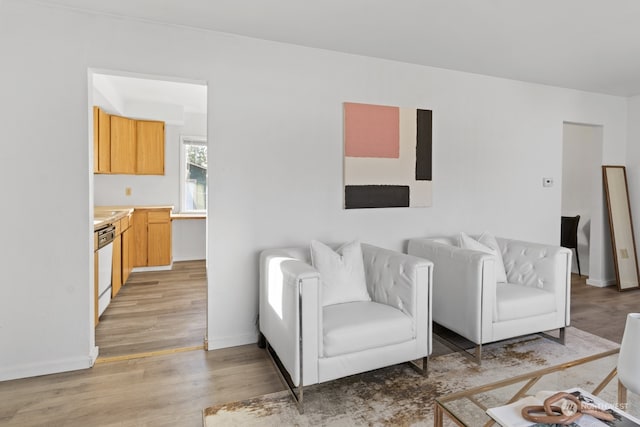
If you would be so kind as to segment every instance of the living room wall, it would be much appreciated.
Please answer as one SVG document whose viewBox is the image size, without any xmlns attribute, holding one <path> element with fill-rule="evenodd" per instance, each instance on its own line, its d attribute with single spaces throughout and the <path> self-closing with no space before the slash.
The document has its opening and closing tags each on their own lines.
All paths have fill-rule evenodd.
<svg viewBox="0 0 640 427">
<path fill-rule="evenodd" d="M 628 132 L 627 141 L 628 141 L 626 161 L 628 186 L 629 196 L 635 235 L 636 246 L 640 249 L 640 95 L 628 99 Z"/>
<path fill-rule="evenodd" d="M 402 251 L 409 237 L 488 230 L 498 235 L 550 243 L 558 242 L 559 233 L 562 132 L 564 120 L 604 126 L 604 162 L 625 163 L 626 99 L 283 44 L 218 33 L 86 13 L 15 0 L 0 0 L 0 50 L 3 54 L 1 110 L 4 142 L 0 147 L 0 176 L 5 200 L 12 206 L 1 213 L 8 228 L 2 237 L 11 244 L 11 253 L 0 260 L 4 284 L 0 289 L 0 380 L 89 367 L 95 354 L 90 307 L 93 272 L 91 257 L 92 186 L 87 70 L 91 68 L 118 70 L 208 82 L 210 158 L 208 235 L 209 347 L 216 348 L 254 342 L 257 309 L 258 253 L 265 248 L 307 244 L 311 238 L 334 242 L 357 239 Z M 342 210 L 342 103 L 346 101 L 391 105 L 434 110 L 433 206 L 429 208 Z M 64 230 L 54 247 L 42 245 L 43 229 Z M 32 173 L 25 174 L 21 163 L 27 149 Z M 542 188 L 542 177 L 555 177 L 555 186 Z"/>
</svg>

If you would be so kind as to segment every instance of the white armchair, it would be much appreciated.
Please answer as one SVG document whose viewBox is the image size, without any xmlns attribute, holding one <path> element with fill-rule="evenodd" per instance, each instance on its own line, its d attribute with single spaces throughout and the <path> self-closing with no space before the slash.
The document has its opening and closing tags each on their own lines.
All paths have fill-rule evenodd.
<svg viewBox="0 0 640 427">
<path fill-rule="evenodd" d="M 496 238 L 503 260 L 507 278 L 506 283 L 496 283 L 496 257 L 487 253 L 458 247 L 457 238 L 418 238 L 409 240 L 408 253 L 431 260 L 434 264 L 433 287 L 433 321 L 460 335 L 476 344 L 475 359 L 480 364 L 483 344 L 523 335 L 559 329 L 557 341 L 564 343 L 564 328 L 570 324 L 571 251 L 565 248 L 500 238 Z"/>
<path fill-rule="evenodd" d="M 432 350 L 431 319 L 431 284 L 433 264 L 427 260 L 369 245 L 361 244 L 367 287 L 371 300 L 322 306 L 322 290 L 320 273 L 311 266 L 309 248 L 274 249 L 262 251 L 260 258 L 260 288 L 259 327 L 267 342 L 267 351 L 273 350 L 280 362 L 274 360 L 281 371 L 286 371 L 284 378 L 287 382 L 300 411 L 303 412 L 303 387 L 395 364 L 423 359 L 421 369 L 426 375 L 427 359 Z"/>
</svg>

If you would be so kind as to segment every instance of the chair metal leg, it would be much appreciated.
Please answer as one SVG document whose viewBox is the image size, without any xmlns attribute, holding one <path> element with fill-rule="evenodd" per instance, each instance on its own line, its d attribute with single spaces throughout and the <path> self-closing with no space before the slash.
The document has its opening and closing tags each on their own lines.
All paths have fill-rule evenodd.
<svg viewBox="0 0 640 427">
<path fill-rule="evenodd" d="M 479 365 L 483 364 L 482 363 L 482 344 L 476 344 L 476 346 L 471 349 L 473 353 L 450 340 L 446 338 L 442 337 L 438 335 L 434 335 L 434 337 L 451 349 L 461 354 Z"/>
<path fill-rule="evenodd" d="M 540 335 L 555 342 L 565 345 L 565 328 L 563 327 L 558 329 L 559 333 L 559 334 L 558 338 L 545 332 L 540 332 L 539 335 Z"/>
<path fill-rule="evenodd" d="M 414 361 L 410 361 L 408 362 L 410 367 L 420 374 L 426 377 L 428 377 L 428 356 L 422 357 L 422 361 L 421 365 L 420 365 Z"/>
<path fill-rule="evenodd" d="M 578 248 L 573 248 L 575 249 L 576 259 L 579 275 L 580 277 L 581 275 L 580 264 L 579 257 Z"/>
<path fill-rule="evenodd" d="M 302 374 L 300 377 L 300 383 L 298 387 L 295 386 L 288 373 L 275 354 L 275 350 L 271 347 L 269 342 L 265 339 L 266 347 L 266 351 L 276 368 L 276 370 L 282 382 L 286 385 L 288 390 L 292 396 L 294 401 L 295 402 L 300 414 L 304 414 L 304 407 L 303 402 L 304 392 L 303 394 L 304 387 L 302 384 Z"/>
</svg>

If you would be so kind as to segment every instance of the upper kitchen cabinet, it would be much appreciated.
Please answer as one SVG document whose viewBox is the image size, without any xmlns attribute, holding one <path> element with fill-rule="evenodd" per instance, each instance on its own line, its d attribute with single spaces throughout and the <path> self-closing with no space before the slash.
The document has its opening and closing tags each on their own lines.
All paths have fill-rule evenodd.
<svg viewBox="0 0 640 427">
<path fill-rule="evenodd" d="M 164 175 L 164 165 L 165 133 L 164 122 L 154 121 L 136 120 L 136 127 L 137 155 L 137 166 L 136 173 L 150 175 Z"/>
<path fill-rule="evenodd" d="M 94 106 L 93 109 L 94 131 L 94 173 L 111 173 L 111 116 L 98 107 Z"/>
<path fill-rule="evenodd" d="M 165 147 L 165 124 L 161 121 L 139 120 L 108 114 L 98 107 L 94 107 L 93 113 L 94 117 L 94 173 L 115 174 L 164 175 Z"/>
<path fill-rule="evenodd" d="M 111 116 L 111 173 L 116 174 L 136 174 L 136 120 L 118 116 Z"/>
</svg>

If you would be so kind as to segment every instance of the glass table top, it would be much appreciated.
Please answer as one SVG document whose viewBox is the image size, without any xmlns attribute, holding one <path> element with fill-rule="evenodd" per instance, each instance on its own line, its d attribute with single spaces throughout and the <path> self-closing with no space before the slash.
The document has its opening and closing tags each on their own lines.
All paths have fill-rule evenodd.
<svg viewBox="0 0 640 427">
<path fill-rule="evenodd" d="M 500 406 L 516 401 L 526 396 L 534 395 L 541 391 L 560 391 L 578 387 L 588 392 L 636 417 L 640 417 L 640 396 L 627 392 L 627 405 L 621 405 L 618 401 L 618 383 L 616 371 L 619 350 L 612 350 L 591 356 L 497 382 L 437 398 L 435 412 L 435 426 L 444 426 L 455 425 L 476 427 L 498 425 L 485 413 L 488 408 Z"/>
</svg>

